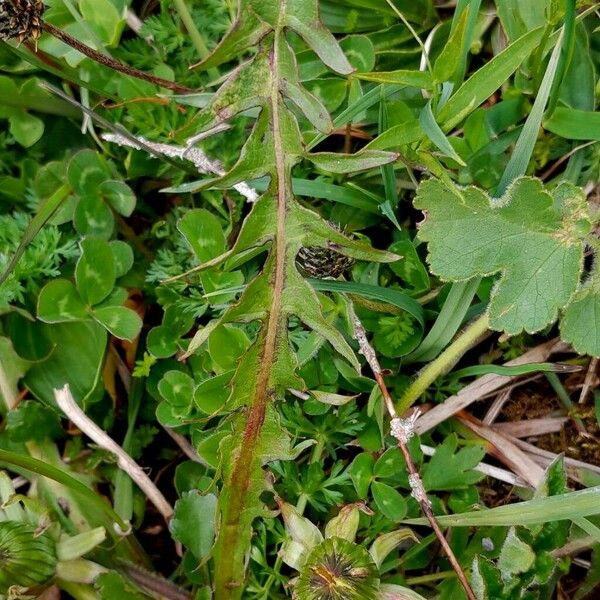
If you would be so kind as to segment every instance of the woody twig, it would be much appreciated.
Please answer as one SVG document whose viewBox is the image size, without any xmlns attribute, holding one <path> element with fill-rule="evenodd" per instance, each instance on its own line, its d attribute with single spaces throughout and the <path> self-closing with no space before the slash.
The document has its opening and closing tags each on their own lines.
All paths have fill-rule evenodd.
<svg viewBox="0 0 600 600">
<path fill-rule="evenodd" d="M 391 435 L 395 438 L 406 462 L 411 490 L 411 494 L 419 503 L 449 561 L 466 593 L 469 600 L 477 600 L 463 571 L 441 529 L 434 514 L 419 474 L 408 449 L 408 443 L 414 434 L 414 426 L 420 412 L 416 411 L 408 418 L 401 418 L 396 412 L 393 401 L 384 380 L 383 374 L 376 353 L 368 341 L 365 329 L 355 312 L 353 306 L 349 303 L 349 311 L 355 338 L 359 344 L 360 352 L 365 358 L 371 369 L 382 394 L 387 411 L 391 419 L 390 428 Z"/>
</svg>

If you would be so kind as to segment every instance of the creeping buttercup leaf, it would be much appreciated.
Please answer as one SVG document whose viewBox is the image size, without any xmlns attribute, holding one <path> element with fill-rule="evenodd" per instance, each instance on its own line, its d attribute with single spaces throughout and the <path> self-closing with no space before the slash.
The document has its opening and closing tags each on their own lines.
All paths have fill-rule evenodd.
<svg viewBox="0 0 600 600">
<path fill-rule="evenodd" d="M 210 551 L 214 542 L 215 533 L 217 497 L 213 494 L 200 495 L 196 490 L 183 493 L 181 498 L 175 503 L 174 514 L 169 526 L 173 537 L 187 547 L 198 560 L 202 560 Z"/>
<path fill-rule="evenodd" d="M 465 189 L 449 188 L 439 181 L 429 180 L 421 185 L 414 205 L 426 212 L 426 220 L 420 225 L 419 237 L 429 244 L 429 263 L 433 273 L 447 281 L 463 281 L 478 276 L 500 274 L 499 279 L 492 293 L 488 311 L 491 328 L 513 334 L 538 331 L 556 319 L 559 310 L 567 305 L 576 291 L 583 266 L 584 242 L 593 225 L 582 191 L 566 182 L 549 191 L 538 179 L 523 177 L 516 180 L 501 200 L 492 200 L 481 190 L 471 187 Z"/>
<path fill-rule="evenodd" d="M 116 267 L 113 253 L 108 242 L 98 238 L 86 238 L 81 241 L 82 253 L 77 263 L 75 271 L 76 287 L 83 300 L 89 305 L 97 304 L 106 298 L 113 289 L 116 278 Z"/>
<path fill-rule="evenodd" d="M 575 351 L 581 354 L 588 354 L 596 357 L 600 356 L 600 273 L 596 262 L 593 273 L 575 295 L 572 301 L 565 310 L 560 326 L 561 337 L 572 345 Z"/>
</svg>

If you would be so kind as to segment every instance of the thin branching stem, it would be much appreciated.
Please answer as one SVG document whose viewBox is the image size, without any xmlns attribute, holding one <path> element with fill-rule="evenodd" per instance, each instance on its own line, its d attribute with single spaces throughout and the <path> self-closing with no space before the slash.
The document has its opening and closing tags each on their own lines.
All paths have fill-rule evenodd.
<svg viewBox="0 0 600 600">
<path fill-rule="evenodd" d="M 49 23 L 45 22 L 42 25 L 43 30 L 59 40 L 97 62 L 111 69 L 119 72 L 148 82 L 179 93 L 192 93 L 194 90 L 127 65 L 87 46 L 61 29 Z"/>
<path fill-rule="evenodd" d="M 378 386 L 382 394 L 387 411 L 391 419 L 391 433 L 396 438 L 406 464 L 413 496 L 419 503 L 449 561 L 466 593 L 469 600 L 477 600 L 463 571 L 440 527 L 434 514 L 422 482 L 408 448 L 408 441 L 414 434 L 415 415 L 405 419 L 399 418 L 389 391 L 385 383 L 382 371 L 375 351 L 368 341 L 365 329 L 355 312 L 353 307 L 350 303 L 349 309 L 354 335 L 360 347 L 360 352 L 366 359 L 375 377 Z"/>
</svg>

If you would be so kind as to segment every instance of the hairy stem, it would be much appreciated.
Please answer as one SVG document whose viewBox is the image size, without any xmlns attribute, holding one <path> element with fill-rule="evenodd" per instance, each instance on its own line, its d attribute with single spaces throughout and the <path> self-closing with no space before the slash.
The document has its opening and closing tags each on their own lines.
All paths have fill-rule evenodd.
<svg viewBox="0 0 600 600">
<path fill-rule="evenodd" d="M 484 314 L 468 326 L 440 355 L 420 372 L 416 379 L 404 393 L 395 408 L 396 412 L 401 415 L 422 395 L 437 378 L 445 373 L 470 349 L 477 343 L 479 339 L 489 328 L 489 318 Z"/>
<path fill-rule="evenodd" d="M 384 400 L 388 413 L 391 418 L 391 432 L 398 442 L 398 446 L 402 453 L 406 464 L 413 496 L 419 503 L 449 561 L 466 593 L 469 600 L 477 600 L 464 573 L 442 531 L 433 512 L 421 480 L 407 445 L 409 440 L 414 434 L 414 416 L 407 419 L 399 419 L 393 401 L 384 380 L 382 370 L 374 350 L 367 340 L 366 331 L 357 316 L 351 303 L 349 309 L 355 337 L 359 344 L 361 352 L 366 359 L 373 373 Z"/>
<path fill-rule="evenodd" d="M 214 554 L 217 567 L 215 574 L 215 599 L 220 600 L 241 597 L 245 557 L 239 555 L 244 549 L 240 547 L 240 520 L 243 512 L 253 466 L 256 460 L 256 448 L 259 443 L 268 403 L 272 392 L 269 388 L 269 380 L 277 354 L 278 340 L 287 327 L 282 311 L 282 299 L 285 282 L 286 248 L 285 232 L 286 226 L 287 200 L 291 195 L 290 173 L 285 161 L 280 119 L 280 85 L 277 71 L 279 39 L 283 32 L 280 27 L 275 33 L 271 59 L 273 67 L 272 85 L 270 95 L 270 108 L 272 119 L 275 159 L 275 181 L 277 200 L 276 232 L 273 249 L 274 257 L 273 289 L 272 304 L 262 331 L 256 343 L 261 345 L 261 366 L 251 404 L 248 408 L 241 450 L 227 483 L 229 501 L 225 503 L 221 516 L 220 531 Z"/>
</svg>

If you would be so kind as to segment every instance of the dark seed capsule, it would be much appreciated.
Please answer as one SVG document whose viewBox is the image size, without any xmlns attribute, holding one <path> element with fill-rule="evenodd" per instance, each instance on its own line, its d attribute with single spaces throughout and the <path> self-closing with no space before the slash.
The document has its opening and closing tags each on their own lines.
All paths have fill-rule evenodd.
<svg viewBox="0 0 600 600">
<path fill-rule="evenodd" d="M 46 8 L 45 3 L 41 0 L 0 0 L 0 40 L 16 39 L 20 42 L 29 39 L 37 40 L 41 36 L 43 23 L 42 16 Z"/>
<path fill-rule="evenodd" d="M 352 258 L 345 256 L 330 248 L 314 247 L 302 247 L 297 255 L 296 263 L 300 271 L 306 276 L 320 279 L 330 277 L 337 278 L 350 268 L 355 263 Z"/>
</svg>

